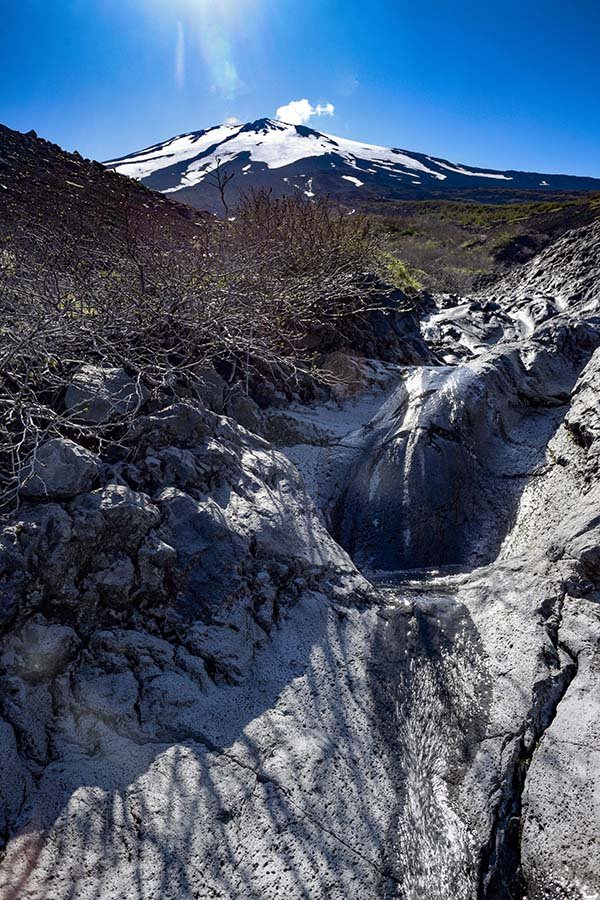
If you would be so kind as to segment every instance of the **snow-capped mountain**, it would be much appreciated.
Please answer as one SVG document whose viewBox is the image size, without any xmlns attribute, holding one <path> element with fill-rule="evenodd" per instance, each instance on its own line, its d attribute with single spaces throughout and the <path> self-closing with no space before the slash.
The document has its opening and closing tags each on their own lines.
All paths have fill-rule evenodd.
<svg viewBox="0 0 600 900">
<path fill-rule="evenodd" d="M 218 166 L 232 178 L 227 189 L 231 198 L 250 188 L 267 187 L 279 195 L 299 191 L 309 197 L 326 193 L 347 201 L 386 199 L 413 199 L 451 195 L 474 197 L 486 196 L 499 201 L 513 199 L 515 191 L 539 194 L 561 191 L 600 190 L 600 179 L 575 176 L 488 170 L 457 164 L 421 153 L 372 145 L 321 133 L 306 126 L 288 124 L 270 119 L 261 119 L 249 124 L 225 124 L 179 136 L 124 157 L 106 162 L 106 166 L 176 199 L 200 208 L 219 208 L 220 202 L 215 186 L 215 171 Z"/>
</svg>

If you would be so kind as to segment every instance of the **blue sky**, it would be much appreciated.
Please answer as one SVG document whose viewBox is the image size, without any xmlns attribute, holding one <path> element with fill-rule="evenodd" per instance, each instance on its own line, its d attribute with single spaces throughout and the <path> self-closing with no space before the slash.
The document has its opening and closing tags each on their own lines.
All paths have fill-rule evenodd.
<svg viewBox="0 0 600 900">
<path fill-rule="evenodd" d="M 597 0 L 524 0 L 495 3 L 484 0 L 370 0 L 58 0 L 0 0 L 0 121 L 19 130 L 33 129 L 65 147 L 102 160 L 118 156 L 186 131 L 201 129 L 234 116 L 245 121 L 268 115 L 293 100 L 307 99 L 312 109 L 322 108 L 308 123 L 330 133 L 421 151 L 476 165 L 600 176 L 600 5 Z"/>
</svg>

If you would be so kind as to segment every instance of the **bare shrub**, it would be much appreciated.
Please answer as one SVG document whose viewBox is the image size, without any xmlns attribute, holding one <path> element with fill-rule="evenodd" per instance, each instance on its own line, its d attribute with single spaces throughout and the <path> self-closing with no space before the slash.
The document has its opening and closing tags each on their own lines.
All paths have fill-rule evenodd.
<svg viewBox="0 0 600 900">
<path fill-rule="evenodd" d="M 307 338 L 321 327 L 340 328 L 344 319 L 359 316 L 380 305 L 385 292 L 377 275 L 381 257 L 380 242 L 367 219 L 346 215 L 325 201 L 310 202 L 299 198 L 275 199 L 263 191 L 244 197 L 229 219 L 207 218 L 186 242 L 124 203 L 111 211 L 111 241 L 99 243 L 95 229 L 82 221 L 79 229 L 43 222 L 5 249 L 0 257 L 0 466 L 5 506 L 12 506 L 38 446 L 50 436 L 67 435 L 94 446 L 117 440 L 128 426 L 128 416 L 109 425 L 95 426 L 75 422 L 64 411 L 64 393 L 76 370 L 84 363 L 122 367 L 157 395 L 184 385 L 217 360 L 230 362 L 231 376 L 246 382 L 253 367 L 273 366 L 290 373 L 315 369 Z"/>
</svg>

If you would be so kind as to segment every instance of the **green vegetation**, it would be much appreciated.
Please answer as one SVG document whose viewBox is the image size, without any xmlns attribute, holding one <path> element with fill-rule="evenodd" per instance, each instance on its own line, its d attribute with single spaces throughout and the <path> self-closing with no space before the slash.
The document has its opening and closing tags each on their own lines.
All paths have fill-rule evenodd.
<svg viewBox="0 0 600 900">
<path fill-rule="evenodd" d="M 509 267 L 525 261 L 569 229 L 584 226 L 600 216 L 600 194 L 567 195 L 536 202 L 530 201 L 496 204 L 446 200 L 402 201 L 374 203 L 367 207 L 384 238 L 387 250 L 395 258 L 401 259 L 407 272 L 426 289 L 459 292 L 473 290 L 481 276 L 504 271 Z"/>
<path fill-rule="evenodd" d="M 414 272 L 410 271 L 406 264 L 391 252 L 386 250 L 380 252 L 379 262 L 383 279 L 394 287 L 407 293 L 416 292 L 421 289 L 421 284 L 416 277 Z"/>
</svg>

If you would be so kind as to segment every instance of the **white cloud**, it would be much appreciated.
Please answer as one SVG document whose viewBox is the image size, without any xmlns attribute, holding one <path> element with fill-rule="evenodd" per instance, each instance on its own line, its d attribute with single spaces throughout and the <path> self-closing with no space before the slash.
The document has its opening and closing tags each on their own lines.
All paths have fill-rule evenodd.
<svg viewBox="0 0 600 900">
<path fill-rule="evenodd" d="M 177 27 L 177 35 L 175 53 L 175 78 L 177 86 L 180 90 L 183 89 L 185 82 L 185 37 L 183 24 L 179 20 Z"/>
<path fill-rule="evenodd" d="M 226 118 L 223 124 L 232 126 L 241 125 L 242 123 L 240 119 L 235 116 L 231 116 Z"/>
<path fill-rule="evenodd" d="M 309 121 L 312 117 L 326 115 L 333 116 L 335 112 L 335 108 L 333 104 L 329 103 L 321 104 L 314 106 L 306 99 L 292 101 L 278 108 L 276 114 L 277 119 L 289 124 L 300 125 Z"/>
</svg>

